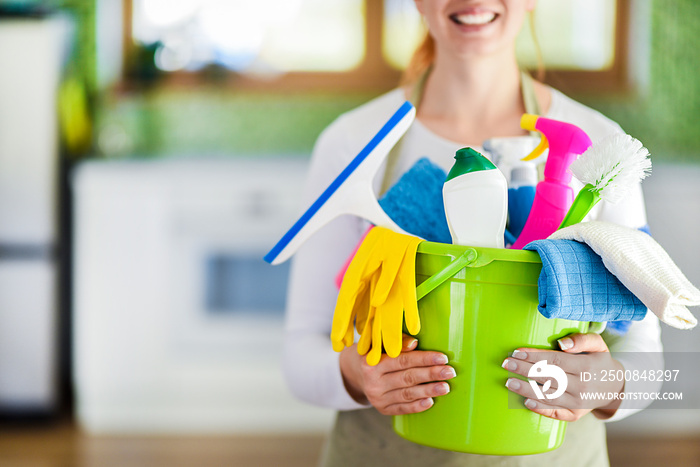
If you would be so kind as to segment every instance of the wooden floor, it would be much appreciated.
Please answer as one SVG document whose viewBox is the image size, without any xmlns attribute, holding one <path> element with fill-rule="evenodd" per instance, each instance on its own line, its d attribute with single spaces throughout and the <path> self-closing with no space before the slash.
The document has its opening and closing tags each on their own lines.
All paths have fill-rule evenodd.
<svg viewBox="0 0 700 467">
<path fill-rule="evenodd" d="M 323 443 L 323 438 L 319 436 L 215 436 L 189 437 L 87 436 L 68 423 L 49 426 L 0 427 L 0 467 L 207 467 L 230 466 L 243 467 L 265 467 L 269 466 L 302 467 L 315 466 Z"/>
<path fill-rule="evenodd" d="M 622 438 L 618 437 L 612 438 L 608 436 L 608 448 L 611 467 L 656 467 L 660 466 L 667 467 L 700 467 L 700 438 L 696 437 L 678 438 Z"/>
<path fill-rule="evenodd" d="M 220 466 L 253 467 L 282 466 L 289 467 L 315 467 L 323 441 L 322 436 L 275 436 L 147 437 L 125 436 L 96 437 L 83 434 L 68 421 L 47 425 L 0 425 L 0 467 L 11 467 L 216 467 Z M 700 438 L 671 439 L 609 438 L 609 450 L 612 467 L 655 467 L 661 465 L 671 467 L 700 467 Z"/>
</svg>

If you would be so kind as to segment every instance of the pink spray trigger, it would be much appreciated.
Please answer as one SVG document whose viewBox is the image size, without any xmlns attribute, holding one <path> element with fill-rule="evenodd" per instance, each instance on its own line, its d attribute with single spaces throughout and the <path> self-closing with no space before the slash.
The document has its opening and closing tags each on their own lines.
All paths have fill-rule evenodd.
<svg viewBox="0 0 700 467">
<path fill-rule="evenodd" d="M 572 175 L 568 169 L 571 163 L 591 146 L 591 140 L 585 132 L 573 124 L 536 116 L 537 115 L 524 114 L 521 120 L 521 126 L 525 129 L 540 132 L 543 136 L 543 142 L 525 159 L 530 159 L 537 156 L 549 146 L 549 152 L 545 166 L 544 175 L 544 180 L 538 183 L 533 204 L 528 218 L 520 235 L 511 248 L 519 250 L 532 241 L 547 238 L 559 227 L 573 201 L 573 191 L 569 185 Z"/>
</svg>

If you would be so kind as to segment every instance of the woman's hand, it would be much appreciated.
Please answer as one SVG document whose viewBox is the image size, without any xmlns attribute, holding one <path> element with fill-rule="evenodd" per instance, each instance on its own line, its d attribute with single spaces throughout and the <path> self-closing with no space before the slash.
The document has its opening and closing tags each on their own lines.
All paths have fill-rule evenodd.
<svg viewBox="0 0 700 467">
<path fill-rule="evenodd" d="M 525 377 L 536 362 L 546 359 L 547 363 L 555 365 L 563 370 L 567 378 L 566 391 L 560 396 L 553 399 L 539 399 L 529 383 L 516 378 L 509 378 L 506 383 L 506 387 L 513 392 L 526 397 L 525 406 L 532 411 L 547 417 L 564 421 L 574 421 L 593 410 L 596 417 L 605 418 L 612 416 L 619 406 L 621 399 L 583 400 L 579 394 L 584 393 L 609 395 L 621 393 L 624 389 L 624 381 L 601 381 L 600 376 L 604 370 L 624 370 L 621 364 L 612 358 L 607 346 L 600 335 L 592 333 L 586 334 L 573 334 L 558 341 L 562 351 L 520 348 L 504 361 L 502 366 L 509 371 Z M 551 392 L 558 387 L 557 381 L 547 378 L 529 377 L 541 386 L 547 381 L 551 381 Z M 581 372 L 599 376 L 583 382 Z"/>
<path fill-rule="evenodd" d="M 423 412 L 433 405 L 432 398 L 449 393 L 449 385 L 443 381 L 453 378 L 456 374 L 453 368 L 447 365 L 448 357 L 440 352 L 428 351 L 416 351 L 417 340 L 413 337 L 404 334 L 402 352 L 396 359 L 383 355 L 377 366 L 369 366 L 366 362 L 366 357 L 357 353 L 356 345 L 346 348 L 340 353 L 340 367 L 347 390 L 355 400 L 362 403 L 368 402 L 384 415 L 397 415 Z"/>
</svg>

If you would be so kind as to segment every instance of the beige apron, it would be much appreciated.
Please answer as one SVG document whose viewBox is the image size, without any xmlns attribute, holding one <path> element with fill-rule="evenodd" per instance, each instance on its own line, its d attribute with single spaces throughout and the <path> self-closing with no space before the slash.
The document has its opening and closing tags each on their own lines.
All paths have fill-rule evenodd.
<svg viewBox="0 0 700 467">
<path fill-rule="evenodd" d="M 320 465 L 326 467 L 351 467 L 396 466 L 400 467 L 467 466 L 539 467 L 550 466 L 584 467 L 609 467 L 604 423 L 597 419 L 590 413 L 579 420 L 568 424 L 564 442 L 558 449 L 546 453 L 523 456 L 494 456 L 460 453 L 423 446 L 403 439 L 393 431 L 391 417 L 380 414 L 373 408 L 360 410 L 339 412 L 333 429 L 325 446 Z M 503 439 L 504 444 L 508 444 L 508 439 Z"/>
<path fill-rule="evenodd" d="M 393 431 L 391 417 L 380 414 L 373 408 L 359 410 L 339 412 L 324 449 L 320 463 L 321 467 L 349 467 L 396 466 L 401 467 L 470 466 L 536 467 L 562 465 L 569 467 L 609 467 L 604 423 L 589 413 L 580 420 L 568 424 L 565 439 L 561 447 L 548 453 L 523 456 L 492 456 L 461 453 L 427 447 L 403 439 Z M 525 73 L 521 73 L 521 84 L 525 108 L 528 113 L 541 114 L 534 92 L 532 78 Z M 392 173 L 400 150 L 400 141 L 388 155 L 381 193 L 390 186 Z M 418 105 L 427 73 L 419 81 L 411 100 L 414 105 Z M 508 443 L 508 439 L 503 439 L 503 444 Z"/>
</svg>

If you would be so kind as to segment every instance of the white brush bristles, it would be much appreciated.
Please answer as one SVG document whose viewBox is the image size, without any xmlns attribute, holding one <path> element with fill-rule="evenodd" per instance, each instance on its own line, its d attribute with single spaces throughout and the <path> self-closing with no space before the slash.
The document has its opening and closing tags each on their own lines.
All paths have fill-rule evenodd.
<svg viewBox="0 0 700 467">
<path fill-rule="evenodd" d="M 615 134 L 604 139 L 592 146 L 570 165 L 570 169 L 573 175 L 584 184 L 591 184 L 603 200 L 615 203 L 624 198 L 635 185 L 651 173 L 651 162 L 648 151 L 640 141 L 626 134 Z"/>
</svg>

